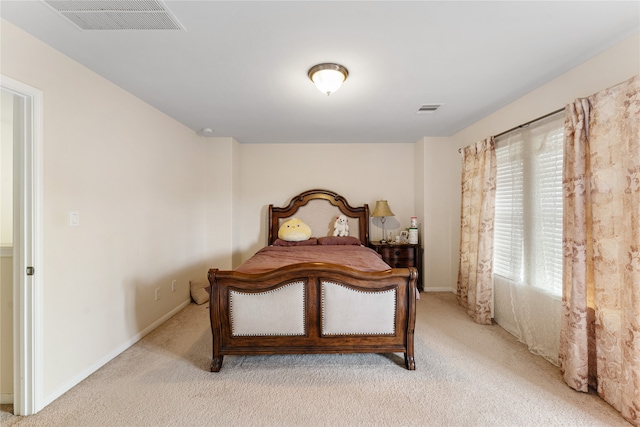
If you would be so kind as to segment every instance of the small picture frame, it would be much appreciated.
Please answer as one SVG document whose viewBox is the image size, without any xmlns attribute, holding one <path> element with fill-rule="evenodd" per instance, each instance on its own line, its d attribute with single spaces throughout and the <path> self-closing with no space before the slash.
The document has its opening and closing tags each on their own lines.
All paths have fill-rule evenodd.
<svg viewBox="0 0 640 427">
<path fill-rule="evenodd" d="M 400 239 L 401 243 L 407 243 L 408 241 L 408 231 L 406 230 L 401 230 L 400 233 Z"/>
</svg>

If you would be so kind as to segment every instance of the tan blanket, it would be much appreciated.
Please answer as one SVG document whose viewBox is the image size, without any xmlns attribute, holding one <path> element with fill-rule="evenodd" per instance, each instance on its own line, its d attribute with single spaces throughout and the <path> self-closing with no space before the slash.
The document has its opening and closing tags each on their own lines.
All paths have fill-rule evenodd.
<svg viewBox="0 0 640 427">
<path fill-rule="evenodd" d="M 381 259 L 379 254 L 367 247 L 352 245 L 331 245 L 325 246 L 320 245 L 316 246 L 294 246 L 290 247 L 278 246 L 271 246 L 263 248 L 235 270 L 246 273 L 260 273 L 288 265 L 306 262 L 321 262 L 341 265 L 362 271 L 383 271 L 392 268 Z"/>
</svg>

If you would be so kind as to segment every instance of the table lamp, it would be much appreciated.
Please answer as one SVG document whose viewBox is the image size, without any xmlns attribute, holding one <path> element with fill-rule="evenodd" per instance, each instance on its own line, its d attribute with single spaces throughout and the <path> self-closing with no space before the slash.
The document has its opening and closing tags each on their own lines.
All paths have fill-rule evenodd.
<svg viewBox="0 0 640 427">
<path fill-rule="evenodd" d="M 390 209 L 388 205 L 387 200 L 378 200 L 373 211 L 371 215 L 373 217 L 380 217 L 381 219 L 383 232 L 382 235 L 381 243 L 386 243 L 385 234 L 385 225 L 386 217 L 394 216 L 393 212 Z"/>
</svg>

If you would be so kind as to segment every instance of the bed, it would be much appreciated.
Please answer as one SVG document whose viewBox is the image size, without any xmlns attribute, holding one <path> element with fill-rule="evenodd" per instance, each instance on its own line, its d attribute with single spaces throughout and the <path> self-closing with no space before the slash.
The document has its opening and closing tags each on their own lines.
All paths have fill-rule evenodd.
<svg viewBox="0 0 640 427">
<path fill-rule="evenodd" d="M 391 268 L 367 245 L 369 236 L 369 206 L 352 207 L 345 198 L 334 192 L 326 190 L 310 190 L 293 197 L 287 207 L 268 206 L 268 245 L 236 269 L 225 271 L 213 268 L 208 273 L 210 288 L 210 317 L 213 340 L 212 372 L 220 372 L 224 355 L 363 353 L 403 353 L 406 369 L 415 370 L 414 333 L 417 290 L 417 270 L 413 268 Z M 301 246 L 278 246 L 278 230 L 282 223 L 293 217 L 299 218 L 311 227 L 318 243 Z M 350 226 L 349 238 L 334 238 L 331 234 L 332 225 L 338 214 L 347 215 Z M 352 242 L 356 236 L 360 244 L 342 244 L 346 241 Z"/>
</svg>

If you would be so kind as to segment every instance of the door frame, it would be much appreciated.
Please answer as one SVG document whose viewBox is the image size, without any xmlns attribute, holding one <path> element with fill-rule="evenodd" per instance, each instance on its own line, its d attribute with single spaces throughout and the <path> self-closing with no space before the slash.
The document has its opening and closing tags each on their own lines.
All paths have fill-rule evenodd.
<svg viewBox="0 0 640 427">
<path fill-rule="evenodd" d="M 17 129 L 14 121 L 14 205 L 13 312 L 13 336 L 14 374 L 13 395 L 15 415 L 32 415 L 44 407 L 44 369 L 43 346 L 44 341 L 43 300 L 43 240 L 42 213 L 43 187 L 42 183 L 43 147 L 43 91 L 0 74 L 0 87 L 22 99 L 21 110 L 23 119 Z M 27 274 L 27 267 L 35 268 L 33 276 Z"/>
</svg>

